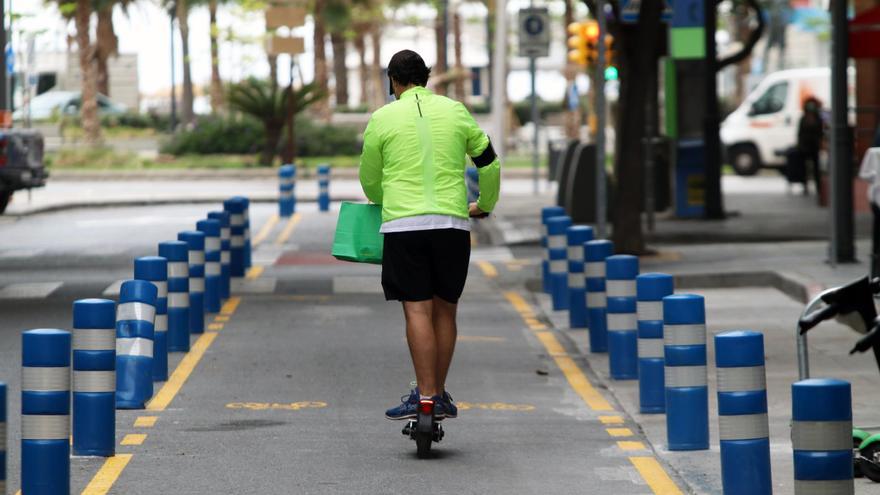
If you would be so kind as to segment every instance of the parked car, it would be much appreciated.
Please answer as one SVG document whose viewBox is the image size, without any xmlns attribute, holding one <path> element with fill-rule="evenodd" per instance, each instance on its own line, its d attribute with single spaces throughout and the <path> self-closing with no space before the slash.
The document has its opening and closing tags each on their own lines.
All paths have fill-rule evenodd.
<svg viewBox="0 0 880 495">
<path fill-rule="evenodd" d="M 44 186 L 48 175 L 43 162 L 44 146 L 43 136 L 35 130 L 14 128 L 10 129 L 0 130 L 0 215 L 4 212 L 13 194 L 17 190 Z"/>
<path fill-rule="evenodd" d="M 52 90 L 34 97 L 30 102 L 29 116 L 33 120 L 46 120 L 56 115 L 76 116 L 80 113 L 81 99 L 79 91 L 60 91 Z M 127 112 L 126 106 L 112 102 L 109 98 L 102 94 L 98 94 L 97 101 L 100 115 L 118 115 Z M 28 107 L 22 107 L 13 112 L 13 120 L 20 121 L 25 119 L 28 115 Z"/>
</svg>

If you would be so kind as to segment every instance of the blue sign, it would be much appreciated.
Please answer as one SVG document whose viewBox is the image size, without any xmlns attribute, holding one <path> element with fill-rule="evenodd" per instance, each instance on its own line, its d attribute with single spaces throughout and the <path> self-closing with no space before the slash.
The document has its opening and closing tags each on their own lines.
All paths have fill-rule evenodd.
<svg viewBox="0 0 880 495">
<path fill-rule="evenodd" d="M 704 15 L 703 0 L 667 0 L 673 7 L 673 11 L 671 21 L 671 27 L 675 28 L 686 27 L 704 27 Z"/>
<path fill-rule="evenodd" d="M 11 46 L 7 46 L 5 52 L 6 67 L 7 75 L 14 75 L 14 52 Z"/>
<path fill-rule="evenodd" d="M 621 21 L 625 23 L 638 23 L 642 0 L 621 0 L 621 6 L 620 10 L 621 14 Z M 664 0 L 665 6 L 662 11 L 661 16 L 661 22 L 669 22 L 672 18 L 673 14 L 673 10 L 671 7 L 672 0 Z"/>
</svg>

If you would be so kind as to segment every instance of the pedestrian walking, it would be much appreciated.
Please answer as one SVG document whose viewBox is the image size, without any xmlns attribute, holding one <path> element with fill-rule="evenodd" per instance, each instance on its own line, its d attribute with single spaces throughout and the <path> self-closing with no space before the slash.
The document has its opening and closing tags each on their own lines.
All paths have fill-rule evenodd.
<svg viewBox="0 0 880 495">
<path fill-rule="evenodd" d="M 824 124 L 821 114 L 821 102 L 814 97 L 810 97 L 803 101 L 803 114 L 798 124 L 797 147 L 800 154 L 815 183 L 815 187 L 817 198 L 821 197 L 821 180 L 819 158 L 819 152 L 822 146 L 824 135 Z M 807 180 L 804 184 L 804 195 L 808 194 Z"/>
<path fill-rule="evenodd" d="M 370 201 L 382 205 L 382 224 L 380 232 L 384 234 L 382 284 L 386 300 L 401 300 L 406 322 L 406 335 L 418 386 L 402 397 L 401 404 L 385 411 L 388 419 L 416 418 L 419 400 L 434 400 L 436 420 L 457 417 L 457 409 L 446 389 L 446 381 L 457 337 L 456 309 L 466 281 L 470 254 L 470 217 L 484 217 L 495 208 L 500 188 L 500 163 L 488 138 L 462 103 L 435 94 L 425 87 L 431 71 L 416 52 L 404 49 L 393 56 L 388 66 L 390 92 L 396 99 L 373 113 L 365 131 L 359 174 L 363 190 Z M 475 202 L 468 204 L 465 178 L 465 155 L 469 156 L 478 170 L 480 195 Z"/>
<path fill-rule="evenodd" d="M 870 269 L 871 277 L 875 277 L 880 276 L 880 126 L 878 126 L 872 145 L 866 152 L 861 164 L 859 175 L 860 178 L 868 182 L 868 197 L 873 215 L 873 224 L 871 265 Z"/>
</svg>

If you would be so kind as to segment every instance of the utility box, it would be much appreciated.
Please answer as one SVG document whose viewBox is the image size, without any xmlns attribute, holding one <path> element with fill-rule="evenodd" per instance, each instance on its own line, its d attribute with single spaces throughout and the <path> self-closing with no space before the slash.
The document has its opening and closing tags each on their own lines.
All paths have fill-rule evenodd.
<svg viewBox="0 0 880 495">
<path fill-rule="evenodd" d="M 685 139 L 677 141 L 675 149 L 675 213 L 678 218 L 700 218 L 704 216 L 705 202 L 705 169 L 704 165 L 705 147 L 704 141 L 700 139 Z"/>
</svg>

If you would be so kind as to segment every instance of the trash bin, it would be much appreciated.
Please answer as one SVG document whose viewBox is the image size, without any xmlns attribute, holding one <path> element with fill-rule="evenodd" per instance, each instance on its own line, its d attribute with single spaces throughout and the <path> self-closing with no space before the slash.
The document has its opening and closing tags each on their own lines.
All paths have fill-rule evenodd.
<svg viewBox="0 0 880 495">
<path fill-rule="evenodd" d="M 705 198 L 704 143 L 702 139 L 678 140 L 675 150 L 675 213 L 678 218 L 699 218 L 704 216 Z"/>
<path fill-rule="evenodd" d="M 547 178 L 551 181 L 555 181 L 557 176 L 558 170 L 562 164 L 569 146 L 569 144 L 573 140 L 563 139 L 558 139 L 556 140 L 549 140 L 548 143 L 547 167 L 548 173 Z"/>
</svg>

